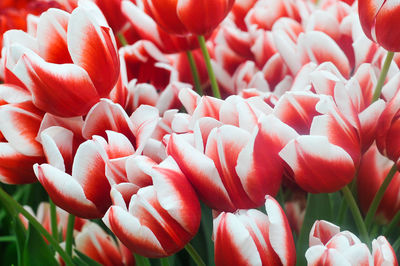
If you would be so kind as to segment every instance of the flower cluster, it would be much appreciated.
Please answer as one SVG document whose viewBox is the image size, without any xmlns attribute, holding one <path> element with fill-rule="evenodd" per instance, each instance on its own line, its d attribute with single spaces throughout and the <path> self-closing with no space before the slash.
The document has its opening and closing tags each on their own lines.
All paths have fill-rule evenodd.
<svg viewBox="0 0 400 266">
<path fill-rule="evenodd" d="M 0 190 L 0 200 L 7 211 L 17 233 L 27 244 L 18 247 L 18 262 L 29 260 L 30 244 L 36 229 L 44 236 L 41 253 L 59 263 L 68 265 L 97 262 L 106 265 L 129 265 L 149 263 L 147 258 L 160 259 L 163 266 L 174 261 L 185 264 L 187 259 L 180 251 L 185 248 L 198 265 L 203 265 L 202 258 L 218 265 L 397 265 L 396 252 L 400 245 L 400 173 L 400 58 L 393 53 L 400 50 L 396 27 L 398 4 L 390 1 L 288 0 L 97 0 L 7 1 L 0 4 L 0 182 L 6 184 Z M 51 198 L 50 204 L 28 200 L 33 186 L 39 189 L 37 198 Z M 27 205 L 24 210 L 6 191 L 10 193 Z M 1 234 L 9 229 L 0 227 Z M 340 231 L 340 227 L 353 231 Z"/>
</svg>

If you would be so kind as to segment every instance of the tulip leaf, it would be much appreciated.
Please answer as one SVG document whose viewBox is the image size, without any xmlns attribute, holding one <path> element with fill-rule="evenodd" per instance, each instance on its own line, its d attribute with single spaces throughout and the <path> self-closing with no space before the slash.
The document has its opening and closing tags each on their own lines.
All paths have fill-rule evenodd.
<svg viewBox="0 0 400 266">
<path fill-rule="evenodd" d="M 75 249 L 74 251 L 78 255 L 73 258 L 73 262 L 78 266 L 101 266 L 101 264 L 91 258 L 79 251 Z"/>
<path fill-rule="evenodd" d="M 25 247 L 26 239 L 26 231 L 21 221 L 18 216 L 14 216 L 12 220 L 12 225 L 16 239 L 16 248 L 18 256 L 18 260 L 19 264 L 22 264 L 23 259 L 23 255 Z"/>
<path fill-rule="evenodd" d="M 308 193 L 306 211 L 302 227 L 297 242 L 296 246 L 297 260 L 297 266 L 302 266 L 307 264 L 305 258 L 305 253 L 308 248 L 309 238 L 309 234 L 311 229 L 313 225 L 316 220 L 323 220 L 332 221 L 333 207 L 331 200 L 331 196 L 328 193 L 314 194 Z"/>
<path fill-rule="evenodd" d="M 54 266 L 58 265 L 58 264 L 55 258 L 55 253 L 45 241 L 41 234 L 32 226 L 30 225 L 28 229 L 27 239 L 26 239 L 24 251 L 24 258 L 23 265 L 39 266 L 43 265 L 43 262 L 46 262 L 46 266 Z"/>
</svg>

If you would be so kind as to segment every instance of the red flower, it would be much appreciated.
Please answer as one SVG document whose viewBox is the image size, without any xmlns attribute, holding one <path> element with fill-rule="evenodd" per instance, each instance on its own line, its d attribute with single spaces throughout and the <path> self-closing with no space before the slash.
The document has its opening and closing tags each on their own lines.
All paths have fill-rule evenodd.
<svg viewBox="0 0 400 266">
<path fill-rule="evenodd" d="M 182 249 L 196 234 L 200 223 L 200 205 L 194 190 L 171 157 L 169 157 L 158 165 L 148 157 L 138 156 L 129 158 L 129 171 L 136 173 L 128 180 L 131 182 L 121 183 L 113 186 L 111 193 L 113 204 L 102 219 L 105 223 L 121 241 L 133 252 L 148 257 L 166 257 Z"/>
<path fill-rule="evenodd" d="M 0 175 L 0 182 L 11 184 L 23 184 L 36 182 L 37 180 L 32 169 L 33 164 L 37 163 L 41 163 L 45 160 L 43 153 L 42 147 L 36 138 L 43 116 L 43 112 L 35 107 L 30 100 L 29 92 L 17 86 L 9 84 L 1 84 L 0 87 Z"/>
<path fill-rule="evenodd" d="M 400 13 L 400 4 L 395 1 L 387 1 L 365 0 L 360 0 L 358 4 L 358 11 L 362 27 L 364 32 L 368 38 L 379 44 L 384 48 L 389 51 L 397 52 L 400 51 L 400 41 L 398 37 L 400 34 L 400 28 L 391 26 L 397 24 Z"/>
<path fill-rule="evenodd" d="M 204 35 L 212 31 L 226 16 L 232 7 L 235 0 L 174 0 L 170 1 L 158 0 L 145 0 L 144 3 L 146 9 L 153 18 L 159 25 L 162 28 L 168 32 L 180 35 L 185 35 L 189 33 L 199 35 Z"/>
<path fill-rule="evenodd" d="M 372 257 L 366 244 L 362 243 L 353 233 L 346 231 L 341 232 L 339 227 L 326 221 L 316 221 L 313 226 L 310 232 L 309 241 L 310 246 L 305 255 L 309 266 L 320 265 L 372 265 Z"/>
<path fill-rule="evenodd" d="M 287 219 L 282 209 L 276 200 L 269 196 L 266 197 L 265 207 L 268 215 L 254 209 L 246 210 L 241 210 L 235 213 L 229 213 L 223 212 L 213 221 L 214 229 L 213 234 L 215 245 L 215 263 L 217 266 L 224 265 L 281 265 L 288 266 L 295 265 L 296 257 L 296 253 L 293 239 Z"/>
<path fill-rule="evenodd" d="M 398 137 L 400 132 L 400 121 L 399 117 L 400 111 L 400 91 L 397 91 L 393 98 L 387 102 L 386 106 L 381 115 L 379 119 L 378 126 L 379 130 L 377 132 L 376 140 L 377 146 L 380 152 L 391 160 L 396 161 L 400 158 L 400 138 Z"/>
<path fill-rule="evenodd" d="M 5 44 L 5 74 L 12 73 L 32 94 L 33 102 L 38 108 L 55 115 L 67 117 L 83 115 L 102 97 L 108 96 L 118 79 L 120 67 L 115 41 L 111 30 L 107 25 L 98 8 L 93 4 L 82 7 L 78 7 L 70 14 L 60 10 L 52 9 L 42 14 L 38 22 L 36 38 L 22 32 L 13 30 L 6 33 L 4 38 Z"/>
<path fill-rule="evenodd" d="M 372 256 L 367 246 L 363 243 L 352 233 L 348 231 L 342 231 L 341 233 L 339 227 L 326 221 L 321 221 L 316 221 L 313 226 L 310 233 L 309 242 L 310 248 L 307 250 L 305 255 L 309 266 L 320 265 L 372 265 L 376 266 L 389 265 L 397 266 L 398 264 L 395 253 L 389 242 L 382 235 L 372 241 Z"/>
<path fill-rule="evenodd" d="M 366 214 L 374 197 L 390 170 L 394 162 L 390 160 L 379 152 L 375 144 L 374 144 L 362 157 L 357 178 L 358 197 L 361 210 Z M 399 192 L 400 184 L 400 173 L 396 172 L 395 176 L 386 191 L 379 205 L 375 218 L 378 222 L 387 223 L 391 221 L 396 213 L 400 208 Z"/>
</svg>

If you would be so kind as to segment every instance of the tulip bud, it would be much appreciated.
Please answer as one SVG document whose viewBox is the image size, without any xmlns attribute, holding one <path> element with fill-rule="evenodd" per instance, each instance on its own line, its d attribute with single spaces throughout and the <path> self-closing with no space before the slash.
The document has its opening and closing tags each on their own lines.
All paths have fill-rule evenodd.
<svg viewBox="0 0 400 266">
<path fill-rule="evenodd" d="M 184 0 L 162 1 L 164 0 L 145 0 L 144 3 L 147 11 L 159 25 L 163 29 L 168 32 L 179 35 L 193 34 L 200 35 L 204 35 L 212 31 L 226 16 L 232 7 L 234 2 L 234 0 Z"/>
</svg>

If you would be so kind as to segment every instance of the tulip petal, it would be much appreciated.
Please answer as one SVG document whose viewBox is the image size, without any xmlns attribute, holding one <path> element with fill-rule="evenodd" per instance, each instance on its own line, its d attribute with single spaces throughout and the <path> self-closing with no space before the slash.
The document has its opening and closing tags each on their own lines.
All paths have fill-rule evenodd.
<svg viewBox="0 0 400 266">
<path fill-rule="evenodd" d="M 340 189 L 349 183 L 353 178 L 355 171 L 355 167 L 352 159 L 348 153 L 338 146 L 331 144 L 326 137 L 320 136 L 301 136 L 296 139 L 291 141 L 281 150 L 279 154 L 282 158 L 293 170 L 296 183 L 305 190 L 312 193 L 325 193 L 334 192 Z"/>
<path fill-rule="evenodd" d="M 59 9 L 49 9 L 40 16 L 39 22 L 37 28 L 37 37 L 39 50 L 39 54 L 46 62 L 62 64 L 63 63 L 72 63 L 72 61 L 68 51 L 67 42 L 67 33 L 68 21 L 70 17 L 69 13 Z"/>
<path fill-rule="evenodd" d="M 141 224 L 149 228 L 154 234 L 167 254 L 171 254 L 176 252 L 182 248 L 193 236 L 193 234 L 187 231 L 161 206 L 157 196 L 158 193 L 152 185 L 139 190 L 137 194 L 133 195 L 129 207 L 129 212 L 134 216 L 138 218 Z M 199 220 L 200 217 L 194 220 Z"/>
<path fill-rule="evenodd" d="M 32 183 L 38 181 L 32 169 L 35 163 L 43 163 L 46 159 L 42 157 L 32 156 L 34 157 L 24 155 L 15 150 L 9 143 L 0 142 L 0 181 L 7 184 L 23 184 Z"/>
<path fill-rule="evenodd" d="M 42 147 L 36 140 L 41 121 L 43 117 L 43 113 L 39 110 L 30 101 L 21 103 L 2 105 L 0 108 L 0 131 L 7 141 L 20 153 L 30 156 L 39 156 L 43 155 Z"/>
<path fill-rule="evenodd" d="M 94 203 L 88 200 L 80 184 L 73 178 L 69 175 L 54 167 L 47 164 L 40 165 L 36 164 L 34 168 L 35 173 L 39 181 L 44 187 L 55 204 L 68 212 L 83 218 L 97 218 L 102 216 L 102 213 L 97 208 Z"/>
<path fill-rule="evenodd" d="M 372 243 L 373 255 L 374 261 L 374 265 L 380 266 L 387 265 L 392 265 L 397 266 L 398 264 L 395 252 L 390 244 L 384 236 L 379 236 L 378 238 L 373 240 Z"/>
<path fill-rule="evenodd" d="M 295 249 L 293 238 L 289 224 L 285 214 L 283 210 L 280 206 L 278 202 L 272 197 L 267 195 L 266 198 L 265 206 L 269 221 L 270 221 L 269 235 L 269 239 L 274 250 L 278 255 L 281 259 L 282 265 L 295 265 L 296 260 Z"/>
<path fill-rule="evenodd" d="M 133 127 L 131 122 L 128 116 L 121 106 L 112 102 L 108 99 L 101 99 L 100 102 L 93 106 L 87 115 L 85 121 L 84 125 L 82 129 L 82 134 L 84 138 L 89 139 L 95 135 L 101 136 L 105 139 L 107 136 L 106 131 L 108 130 L 117 132 L 121 133 L 127 137 L 131 142 L 135 143 L 135 137 L 133 134 Z"/>
<path fill-rule="evenodd" d="M 67 117 L 83 115 L 87 113 L 91 106 L 99 100 L 98 95 L 86 71 L 78 66 L 71 64 L 54 64 L 46 62 L 34 53 L 28 53 L 23 55 L 16 67 L 15 74 L 21 79 L 32 94 L 34 104 L 39 108 L 50 113 L 60 116 Z"/>
<path fill-rule="evenodd" d="M 74 63 L 86 70 L 99 94 L 100 97 L 106 97 L 110 92 L 116 83 L 119 75 L 120 65 L 118 54 L 116 50 L 116 44 L 111 29 L 103 25 L 99 25 L 95 17 L 87 9 L 77 7 L 72 13 L 69 21 L 67 35 L 68 50 Z"/>
<path fill-rule="evenodd" d="M 230 265 L 261 265 L 262 263 L 261 259 L 254 241 L 245 227 L 235 215 L 231 213 L 221 213 L 217 219 L 214 219 L 214 234 L 215 244 L 214 248 L 215 252 L 215 263 L 217 266 Z"/>
<path fill-rule="evenodd" d="M 236 170 L 246 192 L 253 201 L 262 204 L 265 200 L 265 194 L 276 195 L 280 187 L 283 171 L 283 162 L 277 153 L 292 139 L 296 138 L 299 135 L 291 128 L 272 115 L 260 117 L 259 122 L 258 129 L 253 132 L 253 138 L 240 153 L 237 160 Z"/>
<path fill-rule="evenodd" d="M 123 244 L 136 253 L 148 256 L 148 257 L 165 256 L 167 255 L 160 243 L 157 239 L 154 233 L 145 225 L 141 224 L 138 218 L 133 216 L 122 208 L 118 206 L 111 206 L 103 218 L 104 223 L 108 226 Z"/>
<path fill-rule="evenodd" d="M 105 213 L 108 208 L 111 204 L 110 191 L 110 185 L 105 175 L 105 162 L 99 148 L 94 141 L 89 140 L 80 145 L 76 153 L 72 169 L 72 177 L 81 185 L 87 199 L 94 203 L 100 212 Z"/>
<path fill-rule="evenodd" d="M 235 167 L 237 163 L 238 157 L 241 151 L 250 140 L 250 134 L 246 131 L 237 127 L 228 125 L 224 125 L 219 128 L 214 128 L 211 132 L 208 138 L 205 150 L 205 155 L 213 160 L 221 178 L 221 180 L 225 187 L 228 193 L 230 198 L 237 208 L 246 208 L 257 207 L 257 204 L 251 200 L 249 196 L 244 189 L 240 179 L 237 175 Z"/>
<path fill-rule="evenodd" d="M 72 168 L 73 156 L 73 133 L 69 130 L 58 126 L 54 126 L 43 130 L 40 136 L 43 147 L 48 163 L 53 166 L 63 171 L 71 173 Z"/>
<path fill-rule="evenodd" d="M 195 188 L 200 197 L 207 205 L 217 209 L 235 210 L 235 209 L 223 184 L 217 169 L 213 161 L 188 143 L 183 136 L 172 134 L 167 146 L 167 153 L 173 157 L 179 166 L 179 167 Z M 218 203 L 217 205 L 213 203 Z"/>
<path fill-rule="evenodd" d="M 193 188 L 186 178 L 182 173 L 176 163 L 171 157 L 166 157 L 168 158 L 157 166 L 154 166 L 151 172 L 153 180 L 154 186 L 157 192 L 157 196 L 161 206 L 188 232 L 195 236 L 200 223 L 200 216 L 195 214 L 200 214 L 200 204 Z"/>
</svg>

